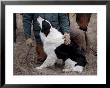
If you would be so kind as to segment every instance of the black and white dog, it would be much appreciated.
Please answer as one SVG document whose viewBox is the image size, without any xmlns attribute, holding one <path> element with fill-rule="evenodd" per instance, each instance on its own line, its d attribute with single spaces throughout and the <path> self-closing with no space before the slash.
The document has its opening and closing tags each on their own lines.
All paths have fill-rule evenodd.
<svg viewBox="0 0 110 88">
<path fill-rule="evenodd" d="M 40 28 L 41 26 L 41 30 L 40 35 L 43 43 L 43 47 L 46 54 L 47 54 L 47 58 L 46 59 L 41 66 L 35 68 L 38 69 L 42 69 L 53 65 L 58 62 L 58 64 L 60 59 L 61 61 L 61 59 L 65 62 L 65 66 L 63 70 L 65 72 L 73 71 L 82 72 L 84 67 L 85 66 L 87 62 L 85 56 L 82 52 L 83 52 L 82 50 L 76 43 L 72 42 L 70 43 L 72 44 L 66 45 L 64 43 L 64 38 L 63 40 L 64 35 L 56 29 L 52 27 L 52 26 L 49 21 L 46 20 L 40 17 L 38 17 L 37 20 L 39 23 Z"/>
</svg>

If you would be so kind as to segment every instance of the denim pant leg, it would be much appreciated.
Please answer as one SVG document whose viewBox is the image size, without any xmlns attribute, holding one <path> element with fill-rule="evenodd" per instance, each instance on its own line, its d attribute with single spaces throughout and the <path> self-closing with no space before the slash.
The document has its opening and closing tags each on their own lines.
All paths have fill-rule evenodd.
<svg viewBox="0 0 110 88">
<path fill-rule="evenodd" d="M 26 37 L 31 37 L 31 31 L 32 19 L 32 14 L 30 13 L 23 13 L 23 25 L 24 33 Z"/>
<path fill-rule="evenodd" d="M 37 21 L 38 14 L 34 14 L 33 19 L 33 30 L 36 41 L 37 45 L 38 43 L 41 44 L 42 44 L 42 41 L 40 35 L 40 31 L 41 29 L 38 22 Z"/>
</svg>

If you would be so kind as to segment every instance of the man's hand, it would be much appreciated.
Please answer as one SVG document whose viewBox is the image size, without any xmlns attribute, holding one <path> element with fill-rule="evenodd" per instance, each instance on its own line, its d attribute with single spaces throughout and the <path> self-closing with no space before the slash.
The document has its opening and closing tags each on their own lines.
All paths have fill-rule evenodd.
<svg viewBox="0 0 110 88">
<path fill-rule="evenodd" d="M 70 37 L 70 33 L 65 32 L 64 35 L 64 44 L 68 45 L 69 44 L 71 43 Z"/>
<path fill-rule="evenodd" d="M 31 38 L 28 38 L 26 41 L 26 45 L 29 46 L 33 46 L 33 42 Z"/>
</svg>

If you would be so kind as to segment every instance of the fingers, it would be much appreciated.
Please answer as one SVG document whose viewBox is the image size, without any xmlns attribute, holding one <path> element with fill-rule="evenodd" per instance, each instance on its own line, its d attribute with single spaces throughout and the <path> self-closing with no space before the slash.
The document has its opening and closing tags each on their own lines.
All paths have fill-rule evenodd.
<svg viewBox="0 0 110 88">
<path fill-rule="evenodd" d="M 64 44 L 67 45 L 71 43 L 70 36 L 70 34 L 68 33 L 64 33 Z"/>
<path fill-rule="evenodd" d="M 69 39 L 65 39 L 64 42 L 65 45 L 67 45 L 71 43 L 71 40 Z"/>
</svg>

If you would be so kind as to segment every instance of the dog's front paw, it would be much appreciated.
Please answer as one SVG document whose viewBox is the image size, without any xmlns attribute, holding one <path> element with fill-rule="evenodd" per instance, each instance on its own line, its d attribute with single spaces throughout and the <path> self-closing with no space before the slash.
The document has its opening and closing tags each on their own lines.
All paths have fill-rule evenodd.
<svg viewBox="0 0 110 88">
<path fill-rule="evenodd" d="M 36 67 L 36 69 L 41 70 L 39 69 L 44 69 L 41 67 Z"/>
<path fill-rule="evenodd" d="M 73 71 L 70 69 L 63 69 L 62 71 L 67 73 Z"/>
<path fill-rule="evenodd" d="M 75 71 L 81 73 L 83 71 L 83 67 L 78 65 L 79 66 L 76 66 L 72 69 Z"/>
</svg>

